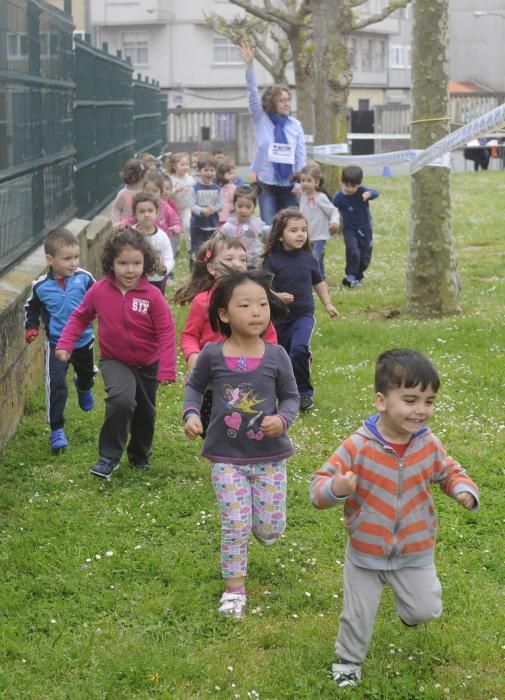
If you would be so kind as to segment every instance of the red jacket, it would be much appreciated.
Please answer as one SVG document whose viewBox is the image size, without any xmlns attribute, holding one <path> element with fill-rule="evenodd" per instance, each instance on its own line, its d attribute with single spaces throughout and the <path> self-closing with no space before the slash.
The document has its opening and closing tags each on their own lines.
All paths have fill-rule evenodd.
<svg viewBox="0 0 505 700">
<path fill-rule="evenodd" d="M 180 337 L 180 343 L 181 349 L 186 360 L 193 353 L 199 353 L 208 342 L 219 342 L 224 340 L 224 336 L 219 333 L 215 333 L 212 328 L 210 323 L 208 311 L 211 298 L 215 288 L 212 288 L 196 295 L 192 301 L 186 323 Z M 263 335 L 263 339 L 267 342 L 277 344 L 277 335 L 274 327 L 271 322 Z"/>
<path fill-rule="evenodd" d="M 171 313 L 160 291 L 143 276 L 135 288 L 124 292 L 117 286 L 113 277 L 109 275 L 94 285 L 84 297 L 80 305 L 72 314 L 61 335 L 57 348 L 71 352 L 82 331 L 98 316 L 98 338 L 101 358 L 118 360 L 126 365 L 136 367 L 149 365 L 159 360 L 158 381 L 176 381 L 176 354 L 175 327 Z"/>
</svg>

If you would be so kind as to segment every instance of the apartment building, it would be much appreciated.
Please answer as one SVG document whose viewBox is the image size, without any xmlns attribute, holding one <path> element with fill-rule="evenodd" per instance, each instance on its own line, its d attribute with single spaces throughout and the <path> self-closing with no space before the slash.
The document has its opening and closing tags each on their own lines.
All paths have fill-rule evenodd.
<svg viewBox="0 0 505 700">
<path fill-rule="evenodd" d="M 241 108 L 246 106 L 243 65 L 233 44 L 206 26 L 204 18 L 206 12 L 215 12 L 230 19 L 243 11 L 226 0 L 90 0 L 90 22 L 94 39 L 98 46 L 105 41 L 112 53 L 121 50 L 123 56 L 130 59 L 135 71 L 155 79 L 168 94 L 168 108 L 182 107 L 186 108 L 213 107 Z M 350 45 L 354 74 L 354 79 L 350 99 L 350 107 L 365 109 L 390 101 L 407 102 L 410 84 L 410 20 L 408 7 L 380 22 L 354 34 Z M 369 0 L 358 10 L 366 15 L 374 14 L 384 6 L 387 0 Z M 272 78 L 261 66 L 256 65 L 259 84 L 268 84 Z M 288 79 L 293 80 L 292 72 L 288 71 Z"/>
</svg>

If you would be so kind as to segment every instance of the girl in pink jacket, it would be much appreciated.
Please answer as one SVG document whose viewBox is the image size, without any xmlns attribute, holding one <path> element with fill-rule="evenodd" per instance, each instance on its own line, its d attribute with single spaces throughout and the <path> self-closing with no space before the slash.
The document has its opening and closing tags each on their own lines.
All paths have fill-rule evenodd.
<svg viewBox="0 0 505 700">
<path fill-rule="evenodd" d="M 56 358 L 67 362 L 77 339 L 89 324 L 98 316 L 98 338 L 101 358 L 100 369 L 107 394 L 105 417 L 99 438 L 99 458 L 91 470 L 92 475 L 109 480 L 118 466 L 125 447 L 131 467 L 147 469 L 153 441 L 158 383 L 165 384 L 176 381 L 176 356 L 175 327 L 171 313 L 160 291 L 148 282 L 147 275 L 152 273 L 156 265 L 156 255 L 145 237 L 134 229 L 128 228 L 109 238 L 104 247 L 102 258 L 102 266 L 105 277 L 95 284 L 84 297 L 82 303 L 72 314 L 62 333 L 56 349 Z"/>
</svg>

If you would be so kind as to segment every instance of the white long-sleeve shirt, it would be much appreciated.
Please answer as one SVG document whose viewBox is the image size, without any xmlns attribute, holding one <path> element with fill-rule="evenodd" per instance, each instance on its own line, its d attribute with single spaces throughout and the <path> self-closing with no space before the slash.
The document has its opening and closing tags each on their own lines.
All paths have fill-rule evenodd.
<svg viewBox="0 0 505 700">
<path fill-rule="evenodd" d="M 316 192 L 314 196 L 310 197 L 303 191 L 299 203 L 300 212 L 307 218 L 309 241 L 322 240 L 327 240 L 330 238 L 329 225 L 333 223 L 339 224 L 340 220 L 340 216 L 338 210 L 331 202 L 325 194 L 321 192 Z"/>
<path fill-rule="evenodd" d="M 153 274 L 148 276 L 148 281 L 161 281 L 165 276 L 173 270 L 175 263 L 171 246 L 170 241 L 166 233 L 160 229 L 156 228 L 156 231 L 146 237 L 151 246 L 158 255 L 160 260 L 160 266 L 166 268 L 166 270 L 163 274 L 156 272 Z"/>
</svg>

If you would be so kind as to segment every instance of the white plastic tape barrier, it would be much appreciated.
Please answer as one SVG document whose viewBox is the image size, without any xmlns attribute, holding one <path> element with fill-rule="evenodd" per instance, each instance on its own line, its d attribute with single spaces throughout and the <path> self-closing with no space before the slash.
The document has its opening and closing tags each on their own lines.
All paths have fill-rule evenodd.
<svg viewBox="0 0 505 700">
<path fill-rule="evenodd" d="M 409 149 L 379 154 L 361 155 L 336 155 L 342 147 L 342 144 L 316 146 L 307 149 L 318 162 L 336 165 L 347 165 L 351 164 L 364 165 L 376 164 L 383 165 L 392 165 L 406 162 L 410 162 L 410 170 L 412 174 L 426 166 L 451 167 L 450 154 L 455 149 L 466 146 L 469 141 L 487 133 L 505 124 L 505 103 L 493 110 L 473 120 L 459 129 L 443 138 L 428 148 L 423 150 Z M 375 133 L 375 137 L 381 136 Z"/>
</svg>

